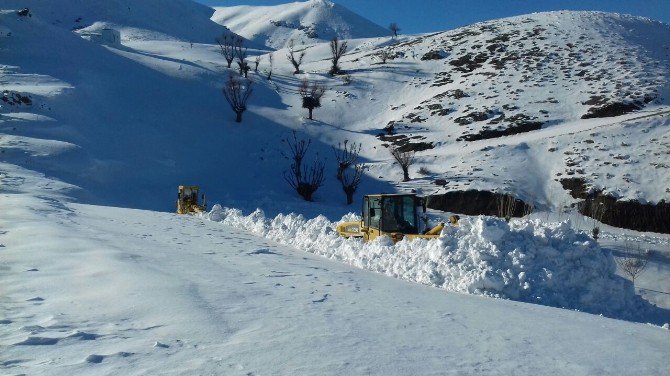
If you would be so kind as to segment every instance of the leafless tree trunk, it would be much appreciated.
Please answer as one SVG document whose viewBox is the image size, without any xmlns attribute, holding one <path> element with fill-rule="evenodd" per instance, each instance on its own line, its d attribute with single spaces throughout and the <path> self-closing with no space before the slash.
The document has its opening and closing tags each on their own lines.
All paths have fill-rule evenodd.
<svg viewBox="0 0 670 376">
<path fill-rule="evenodd" d="M 503 218 L 509 222 L 513 216 L 516 209 L 517 200 L 512 196 L 508 194 L 499 193 L 497 197 L 496 203 L 497 205 L 498 217 Z"/>
<path fill-rule="evenodd" d="M 388 51 L 384 50 L 381 50 L 377 55 L 377 56 L 379 59 L 381 64 L 386 64 L 386 63 L 388 59 L 389 55 Z"/>
<path fill-rule="evenodd" d="M 402 151 L 399 147 L 395 146 L 391 146 L 390 152 L 393 157 L 403 170 L 403 181 L 409 181 L 410 179 L 408 170 L 410 165 L 412 165 L 414 161 L 415 153 L 414 151 Z"/>
<path fill-rule="evenodd" d="M 619 257 L 615 257 L 615 261 L 619 267 L 626 275 L 630 276 L 634 285 L 636 278 L 644 272 L 648 263 L 650 253 L 641 250 L 639 243 L 634 251 L 627 240 L 624 245 L 624 250 L 627 256 Z"/>
<path fill-rule="evenodd" d="M 389 25 L 389 30 L 392 32 L 394 40 L 396 37 L 397 39 L 398 33 L 401 30 L 397 23 L 394 22 Z"/>
<path fill-rule="evenodd" d="M 296 53 L 293 40 L 289 40 L 288 49 L 287 59 L 290 61 L 294 68 L 294 74 L 298 74 L 302 72 L 300 70 L 300 66 L 303 60 L 306 53 L 305 48 L 299 53 L 296 59 Z"/>
<path fill-rule="evenodd" d="M 293 132 L 293 141 L 286 140 L 289 147 L 290 155 L 285 157 L 289 158 L 292 162 L 289 171 L 284 171 L 284 179 L 305 201 L 313 201 L 313 194 L 323 185 L 325 164 L 318 159 L 318 155 L 312 165 L 308 167 L 303 165 L 304 158 L 312 140 L 298 140 L 295 132 Z"/>
<path fill-rule="evenodd" d="M 318 108 L 321 106 L 320 100 L 325 92 L 325 87 L 319 85 L 315 82 L 310 83 L 309 81 L 303 80 L 300 86 L 298 91 L 302 98 L 303 102 L 302 107 L 309 110 L 309 120 L 313 119 L 312 115 L 313 109 Z"/>
<path fill-rule="evenodd" d="M 338 143 L 338 148 L 333 148 L 333 149 L 337 163 L 337 180 L 341 182 L 342 188 L 346 195 L 348 205 L 353 202 L 353 196 L 361 180 L 363 170 L 363 166 L 356 163 L 362 147 L 362 144 L 355 144 L 357 143 L 348 144 L 348 140 L 345 140 L 343 144 Z M 353 175 L 347 174 L 347 171 L 350 166 L 354 166 Z"/>
<path fill-rule="evenodd" d="M 216 39 L 217 42 L 221 48 L 221 52 L 225 59 L 227 63 L 227 67 L 231 68 L 232 63 L 236 55 L 236 47 L 239 38 L 233 35 L 228 34 L 224 34 Z"/>
<path fill-rule="evenodd" d="M 342 72 L 339 66 L 339 60 L 344 54 L 347 50 L 347 41 L 340 41 L 337 36 L 331 40 L 330 45 L 332 55 L 331 59 L 332 65 L 331 69 L 329 73 L 332 75 L 336 75 L 342 73 Z"/>
<path fill-rule="evenodd" d="M 269 67 L 267 73 L 267 80 L 271 80 L 272 75 L 273 71 L 273 61 L 274 63 L 273 53 L 271 53 L 268 55 Z"/>
<path fill-rule="evenodd" d="M 247 102 L 252 92 L 252 82 L 248 80 L 243 81 L 231 75 L 223 90 L 224 95 L 227 101 L 230 105 L 232 109 L 236 114 L 236 122 L 241 122 L 243 113 L 246 109 Z"/>
<path fill-rule="evenodd" d="M 344 192 L 345 192 L 347 200 L 347 205 L 353 204 L 353 196 L 358 187 L 360 183 L 363 171 L 363 165 L 358 164 L 353 167 L 353 174 L 348 174 L 347 171 L 343 171 L 341 175 L 340 181 Z"/>
<path fill-rule="evenodd" d="M 235 55 L 237 59 L 237 63 L 239 68 L 239 73 L 241 77 L 243 74 L 246 79 L 248 76 L 248 72 L 250 68 L 249 64 L 246 62 L 247 52 L 247 47 L 244 47 L 244 40 L 238 37 L 234 45 L 234 49 Z"/>
<path fill-rule="evenodd" d="M 336 178 L 341 181 L 344 171 L 351 166 L 354 165 L 357 160 L 360 153 L 362 147 L 362 143 L 356 144 L 357 143 L 348 144 L 348 140 L 345 140 L 343 144 L 338 143 L 338 148 L 333 147 L 333 149 L 337 163 L 337 173 Z"/>
</svg>

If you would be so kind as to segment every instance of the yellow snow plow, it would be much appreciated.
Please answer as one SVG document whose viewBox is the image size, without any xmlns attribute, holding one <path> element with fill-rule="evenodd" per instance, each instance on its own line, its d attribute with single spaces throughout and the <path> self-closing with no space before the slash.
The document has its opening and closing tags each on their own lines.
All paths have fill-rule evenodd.
<svg viewBox="0 0 670 376">
<path fill-rule="evenodd" d="M 425 200 L 413 194 L 378 194 L 363 196 L 362 221 L 342 222 L 336 228 L 337 232 L 344 237 L 362 238 L 366 241 L 373 240 L 380 236 L 387 235 L 396 243 L 405 238 L 409 239 L 422 238 L 438 238 L 445 224 L 441 223 L 422 232 L 421 227 L 419 209 L 425 210 Z M 455 226 L 458 222 L 458 216 L 452 216 L 449 221 Z"/>
<path fill-rule="evenodd" d="M 177 214 L 185 214 L 200 213 L 206 210 L 206 199 L 204 194 L 201 196 L 202 200 L 202 204 L 200 204 L 198 198 L 199 190 L 199 186 L 184 186 L 182 185 L 178 187 Z"/>
</svg>

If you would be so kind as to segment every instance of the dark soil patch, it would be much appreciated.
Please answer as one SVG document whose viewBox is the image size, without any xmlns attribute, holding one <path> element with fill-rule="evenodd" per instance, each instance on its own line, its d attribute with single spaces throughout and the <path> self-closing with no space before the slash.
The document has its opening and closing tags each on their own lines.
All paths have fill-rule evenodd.
<svg viewBox="0 0 670 376">
<path fill-rule="evenodd" d="M 423 61 L 430 60 L 440 60 L 446 58 L 447 54 L 445 52 L 441 51 L 430 51 L 426 53 L 421 57 L 422 62 Z"/>
<path fill-rule="evenodd" d="M 442 194 L 428 196 L 427 201 L 427 207 L 432 209 L 468 215 L 483 215 L 498 216 L 499 212 L 499 203 L 501 198 L 512 199 L 516 203 L 514 208 L 513 217 L 521 217 L 528 211 L 528 207 L 526 203 L 509 195 L 505 195 L 488 191 L 470 190 L 466 191 L 453 191 Z"/>
<path fill-rule="evenodd" d="M 504 129 L 486 129 L 476 134 L 472 134 L 464 135 L 458 138 L 457 141 L 475 141 L 479 140 L 496 138 L 506 136 L 527 132 L 533 131 L 541 129 L 543 123 L 539 122 L 529 122 L 525 123 L 517 124 Z"/>
<path fill-rule="evenodd" d="M 473 112 L 466 114 L 463 116 L 454 119 L 454 122 L 460 125 L 467 125 L 475 122 L 488 120 L 490 118 L 494 115 L 492 111 L 482 112 L 484 111 L 473 111 Z"/>
<path fill-rule="evenodd" d="M 5 103 L 12 106 L 19 105 L 28 105 L 28 106 L 32 104 L 32 100 L 30 96 L 24 96 L 17 92 L 13 91 L 8 91 L 6 90 L 2 92 L 2 97 L 0 97 L 0 100 Z"/>
<path fill-rule="evenodd" d="M 594 216 L 593 208 L 604 207 L 604 210 L 600 209 L 603 217 L 598 219 L 603 223 L 616 227 L 630 229 L 638 231 L 648 231 L 662 233 L 670 233 L 670 203 L 663 201 L 656 204 L 645 204 L 635 201 L 619 201 L 612 196 L 606 195 L 599 191 L 589 193 L 585 180 L 578 178 L 570 178 L 561 180 L 564 189 L 568 190 L 573 198 L 584 199 L 578 204 L 579 212 L 582 214 L 590 217 Z"/>
<path fill-rule="evenodd" d="M 479 68 L 488 60 L 488 56 L 484 53 L 480 53 L 476 54 L 469 53 L 464 55 L 457 59 L 450 61 L 449 64 L 456 67 L 455 69 L 461 72 L 466 73 L 471 72 Z"/>
<path fill-rule="evenodd" d="M 643 106 L 638 103 L 624 103 L 618 102 L 604 105 L 600 107 L 593 107 L 589 109 L 587 113 L 581 117 L 583 119 L 596 118 L 613 117 L 623 115 L 635 111 L 640 110 Z"/>
<path fill-rule="evenodd" d="M 432 143 L 423 141 L 412 141 L 415 140 L 422 140 L 426 138 L 419 136 L 409 137 L 405 135 L 394 135 L 380 134 L 376 137 L 383 142 L 387 142 L 392 145 L 398 148 L 402 152 L 413 151 L 418 152 L 434 148 L 434 145 Z M 385 144 L 384 146 L 389 146 Z"/>
</svg>

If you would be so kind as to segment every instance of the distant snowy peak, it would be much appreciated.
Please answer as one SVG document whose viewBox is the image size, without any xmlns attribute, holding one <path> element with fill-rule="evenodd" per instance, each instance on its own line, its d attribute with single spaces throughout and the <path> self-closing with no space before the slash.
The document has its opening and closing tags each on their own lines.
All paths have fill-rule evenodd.
<svg viewBox="0 0 670 376">
<path fill-rule="evenodd" d="M 7 9 L 16 9 L 29 8 L 33 16 L 45 22 L 70 30 L 77 30 L 98 25 L 117 29 L 124 40 L 178 40 L 202 43 L 213 43 L 216 37 L 226 31 L 225 27 L 213 22 L 210 18 L 213 12 L 211 8 L 190 0 L 63 0 L 54 1 L 36 0 L 2 0 L 2 8 Z"/>
<path fill-rule="evenodd" d="M 312 0 L 304 2 L 297 2 L 273 6 L 249 6 L 217 7 L 212 20 L 253 41 L 274 48 L 284 48 L 290 39 L 298 43 L 316 43 L 330 40 L 336 36 L 346 39 L 376 37 L 389 35 L 389 31 L 382 27 L 342 6 L 326 0 Z"/>
</svg>

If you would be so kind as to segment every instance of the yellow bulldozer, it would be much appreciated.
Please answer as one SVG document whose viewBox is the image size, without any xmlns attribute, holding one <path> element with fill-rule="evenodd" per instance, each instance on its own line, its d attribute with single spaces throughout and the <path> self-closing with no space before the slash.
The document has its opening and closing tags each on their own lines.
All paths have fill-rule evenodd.
<svg viewBox="0 0 670 376">
<path fill-rule="evenodd" d="M 422 238 L 438 238 L 445 224 L 441 223 L 432 228 L 421 231 L 420 215 L 419 210 L 426 211 L 425 200 L 413 194 L 376 194 L 374 195 L 367 195 L 363 197 L 362 221 L 344 222 L 337 225 L 336 230 L 341 236 L 346 237 L 362 238 L 366 241 L 373 240 L 380 236 L 389 236 L 395 243 L 405 238 L 409 239 Z M 458 225 L 458 216 L 452 216 L 449 221 L 453 225 Z"/>
<path fill-rule="evenodd" d="M 199 186 L 186 186 L 180 185 L 178 188 L 177 211 L 178 214 L 186 214 L 201 213 L 207 209 L 206 198 L 204 194 L 201 195 L 202 203 L 201 205 L 198 199 L 199 191 Z"/>
</svg>

